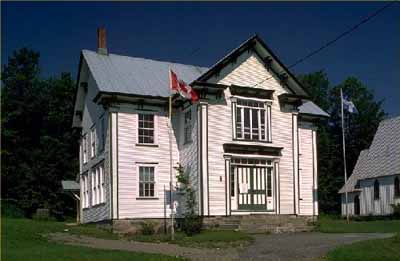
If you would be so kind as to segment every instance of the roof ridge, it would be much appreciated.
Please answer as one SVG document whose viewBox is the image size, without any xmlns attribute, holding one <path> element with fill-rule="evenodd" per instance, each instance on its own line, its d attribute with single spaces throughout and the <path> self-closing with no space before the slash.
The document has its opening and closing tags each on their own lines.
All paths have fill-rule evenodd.
<svg viewBox="0 0 400 261">
<path fill-rule="evenodd" d="M 131 59 L 139 59 L 151 61 L 156 62 L 169 63 L 177 65 L 189 66 L 194 67 L 199 67 L 203 69 L 210 69 L 207 67 L 198 65 L 188 64 L 177 62 L 161 60 L 153 59 L 142 57 L 131 56 L 119 54 L 109 52 L 108 55 L 110 55 L 124 57 Z M 95 54 L 99 54 L 97 52 L 92 50 L 86 49 L 82 49 L 82 53 L 84 51 L 90 52 Z"/>
</svg>

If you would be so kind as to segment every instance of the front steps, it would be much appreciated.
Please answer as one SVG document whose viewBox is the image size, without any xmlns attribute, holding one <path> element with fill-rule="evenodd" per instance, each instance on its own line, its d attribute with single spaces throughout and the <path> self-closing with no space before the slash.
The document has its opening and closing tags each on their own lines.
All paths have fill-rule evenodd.
<svg viewBox="0 0 400 261">
<path fill-rule="evenodd" d="M 250 233 L 282 233 L 305 232 L 313 230 L 312 217 L 308 216 L 284 215 L 255 214 L 250 215 L 238 215 L 226 216 L 204 217 L 204 224 L 205 228 L 209 228 L 229 230 L 238 230 Z"/>
</svg>

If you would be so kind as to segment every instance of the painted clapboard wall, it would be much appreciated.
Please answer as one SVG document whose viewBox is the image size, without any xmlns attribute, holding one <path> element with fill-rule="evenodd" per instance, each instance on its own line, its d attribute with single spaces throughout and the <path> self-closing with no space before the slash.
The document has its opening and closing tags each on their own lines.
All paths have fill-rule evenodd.
<svg viewBox="0 0 400 261">
<path fill-rule="evenodd" d="M 137 218 L 164 218 L 164 204 L 165 200 L 164 187 L 169 191 L 170 172 L 169 153 L 169 137 L 167 125 L 168 119 L 165 111 L 160 111 L 153 112 L 155 115 L 155 126 L 156 130 L 155 137 L 157 147 L 151 146 L 141 146 L 137 145 L 138 125 L 138 111 L 131 107 L 127 106 L 119 109 L 117 115 L 118 173 L 118 219 Z M 155 166 L 155 199 L 139 199 L 139 177 L 138 172 L 140 164 L 149 164 Z M 173 153 L 173 164 L 179 163 L 179 157 L 176 139 L 175 135 L 172 135 Z M 170 213 L 168 204 L 167 209 L 167 216 Z M 173 182 L 175 185 L 175 178 Z"/>
<path fill-rule="evenodd" d="M 80 198 L 83 199 L 83 191 L 82 174 L 88 174 L 88 184 L 89 190 L 92 186 L 91 170 L 99 164 L 104 164 L 105 199 L 105 203 L 92 206 L 92 194 L 89 192 L 89 207 L 84 209 L 81 208 L 81 222 L 84 223 L 101 221 L 110 218 L 110 189 L 109 160 L 107 156 L 109 155 L 109 146 L 107 145 L 109 141 L 109 129 L 107 124 L 105 124 L 106 139 L 105 140 L 105 149 L 100 154 L 97 150 L 97 155 L 93 158 L 89 157 L 90 149 L 88 145 L 88 162 L 83 165 L 83 159 L 82 146 L 80 146 L 80 177 L 81 193 Z M 97 129 L 97 133 L 99 133 L 100 119 L 103 116 L 106 123 L 108 122 L 108 114 L 102 107 L 95 104 L 93 100 L 98 91 L 96 83 L 92 75 L 88 69 L 86 62 L 84 61 L 81 73 L 81 81 L 88 83 L 87 93 L 86 94 L 82 119 L 82 128 L 81 133 L 82 135 L 86 133 L 88 138 L 88 144 L 91 145 L 90 136 L 90 129 L 95 125 Z M 98 134 L 97 136 L 97 145 L 100 142 Z"/>
<path fill-rule="evenodd" d="M 232 117 L 230 95 L 229 88 L 225 92 L 225 102 L 210 101 L 208 110 L 209 116 L 208 128 L 209 128 L 209 171 L 210 215 L 223 215 L 225 211 L 225 185 L 223 150 L 222 143 L 232 142 Z M 292 137 L 292 114 L 283 112 L 278 101 L 278 95 L 289 92 L 285 87 L 283 87 L 274 77 L 258 85 L 257 88 L 270 89 L 274 90 L 272 107 L 271 115 L 272 113 L 272 142 L 271 146 L 279 146 L 284 147 L 280 161 L 280 214 L 294 214 L 294 208 L 293 174 Z M 271 74 L 264 66 L 258 56 L 251 52 L 245 52 L 238 57 L 236 63 L 228 66 L 222 69 L 218 77 L 214 77 L 208 81 L 228 85 L 233 84 L 243 86 L 252 86 L 271 76 Z"/>
<path fill-rule="evenodd" d="M 376 179 L 370 179 L 360 180 L 360 186 L 361 192 L 357 193 L 349 193 L 348 203 L 349 213 L 350 215 L 354 215 L 354 196 L 358 194 L 360 201 L 360 215 L 364 216 L 373 215 L 388 215 L 392 214 L 393 210 L 390 204 L 396 204 L 400 203 L 400 198 L 394 196 L 394 180 L 396 176 L 393 176 L 380 177 Z M 375 180 L 379 180 L 379 191 L 380 195 L 379 199 L 374 199 L 374 184 Z M 345 194 L 342 194 L 342 211 L 343 215 L 346 215 Z M 400 175 L 396 175 L 399 177 Z"/>
</svg>

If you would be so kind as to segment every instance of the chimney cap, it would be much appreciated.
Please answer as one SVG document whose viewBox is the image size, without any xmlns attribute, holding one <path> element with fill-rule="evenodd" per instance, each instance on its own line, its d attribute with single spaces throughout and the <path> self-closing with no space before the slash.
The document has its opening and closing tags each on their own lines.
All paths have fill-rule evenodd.
<svg viewBox="0 0 400 261">
<path fill-rule="evenodd" d="M 97 30 L 97 38 L 98 48 L 97 52 L 100 54 L 107 55 L 108 53 L 108 51 L 106 45 L 106 30 L 104 26 L 99 26 Z"/>
</svg>

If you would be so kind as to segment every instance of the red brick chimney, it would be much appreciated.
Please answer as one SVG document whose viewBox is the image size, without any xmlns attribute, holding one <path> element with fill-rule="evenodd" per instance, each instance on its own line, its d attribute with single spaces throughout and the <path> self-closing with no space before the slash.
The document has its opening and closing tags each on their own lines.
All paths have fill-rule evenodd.
<svg viewBox="0 0 400 261">
<path fill-rule="evenodd" d="M 97 29 L 97 35 L 98 47 L 98 51 L 96 51 L 100 54 L 107 55 L 108 53 L 106 45 L 106 31 L 105 27 L 102 26 Z"/>
</svg>

